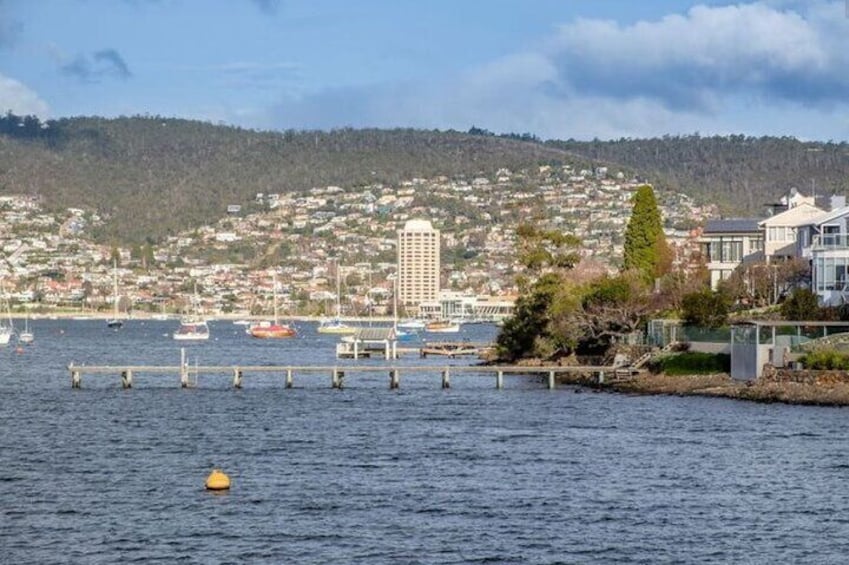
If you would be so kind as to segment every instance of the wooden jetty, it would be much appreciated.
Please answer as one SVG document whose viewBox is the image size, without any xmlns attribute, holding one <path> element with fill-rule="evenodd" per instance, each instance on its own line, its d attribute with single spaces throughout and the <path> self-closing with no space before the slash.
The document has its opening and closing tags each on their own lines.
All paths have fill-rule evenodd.
<svg viewBox="0 0 849 565">
<path fill-rule="evenodd" d="M 295 375 L 322 375 L 329 376 L 331 388 L 343 388 L 345 379 L 354 375 L 382 374 L 388 379 L 389 389 L 399 389 L 401 374 L 420 373 L 438 374 L 442 388 L 451 388 L 451 374 L 489 376 L 494 376 L 496 389 L 503 389 L 505 375 L 544 377 L 548 389 L 555 389 L 557 374 L 588 374 L 594 376 L 598 383 L 605 383 L 605 375 L 615 376 L 617 372 L 615 368 L 607 366 L 539 366 L 535 367 L 508 365 L 490 366 L 404 366 L 395 365 L 379 366 L 349 365 L 343 366 L 335 365 L 331 366 L 261 365 L 192 366 L 185 362 L 185 353 L 182 351 L 180 365 L 79 365 L 72 363 L 68 366 L 72 388 L 81 388 L 83 375 L 107 375 L 120 376 L 123 388 L 132 388 L 135 374 L 177 375 L 181 387 L 186 388 L 196 386 L 198 374 L 218 374 L 231 375 L 234 388 L 241 388 L 246 375 L 269 373 L 281 375 L 285 388 L 293 388 Z"/>
<path fill-rule="evenodd" d="M 484 353 L 491 350 L 494 346 L 490 343 L 461 341 L 457 342 L 428 342 L 420 348 L 420 356 L 424 358 L 430 355 L 437 355 L 451 357 L 471 355 L 479 356 Z"/>
</svg>

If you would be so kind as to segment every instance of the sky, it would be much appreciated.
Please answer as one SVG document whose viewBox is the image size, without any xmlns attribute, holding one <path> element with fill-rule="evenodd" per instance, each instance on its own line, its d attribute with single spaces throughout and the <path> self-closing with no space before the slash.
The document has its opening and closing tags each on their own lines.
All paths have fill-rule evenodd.
<svg viewBox="0 0 849 565">
<path fill-rule="evenodd" d="M 0 0 L 0 110 L 52 119 L 84 115 L 106 116 L 153 115 L 194 119 L 261 130 L 405 127 L 464 131 L 473 126 L 499 133 L 530 133 L 545 139 L 610 139 L 693 134 L 787 135 L 807 140 L 849 141 L 849 0 L 684 1 L 586 0 Z"/>
</svg>

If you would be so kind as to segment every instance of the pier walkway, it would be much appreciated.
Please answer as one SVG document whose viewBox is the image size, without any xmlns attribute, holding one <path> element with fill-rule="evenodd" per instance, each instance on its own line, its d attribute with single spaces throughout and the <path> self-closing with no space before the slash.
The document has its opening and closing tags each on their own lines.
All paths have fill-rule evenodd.
<svg viewBox="0 0 849 565">
<path fill-rule="evenodd" d="M 414 366 L 388 365 L 384 366 L 344 365 L 317 365 L 307 366 L 285 365 L 258 365 L 194 366 L 184 363 L 180 365 L 78 365 L 73 363 L 68 366 L 72 388 L 81 388 L 83 375 L 120 376 L 123 388 L 132 388 L 135 374 L 173 375 L 182 388 L 196 387 L 198 375 L 222 374 L 231 376 L 234 388 L 241 388 L 245 378 L 250 375 L 269 373 L 280 375 L 286 388 L 293 388 L 295 375 L 302 377 L 321 375 L 329 377 L 330 387 L 343 388 L 346 379 L 381 374 L 387 379 L 390 390 L 399 388 L 402 374 L 416 373 L 438 375 L 442 388 L 450 388 L 452 375 L 494 377 L 496 388 L 503 389 L 505 375 L 544 378 L 549 389 L 555 389 L 557 374 L 587 374 L 600 383 L 605 382 L 605 374 L 615 378 L 616 369 L 605 366 L 541 366 L 533 367 L 509 365 L 489 366 Z"/>
</svg>

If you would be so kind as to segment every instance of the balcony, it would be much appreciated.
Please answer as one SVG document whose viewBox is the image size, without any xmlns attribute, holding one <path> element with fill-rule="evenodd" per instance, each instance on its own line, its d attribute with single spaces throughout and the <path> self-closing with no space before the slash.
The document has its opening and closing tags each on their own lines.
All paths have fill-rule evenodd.
<svg viewBox="0 0 849 565">
<path fill-rule="evenodd" d="M 849 234 L 826 234 L 822 235 L 813 236 L 811 247 L 811 251 L 840 250 L 849 250 Z"/>
</svg>

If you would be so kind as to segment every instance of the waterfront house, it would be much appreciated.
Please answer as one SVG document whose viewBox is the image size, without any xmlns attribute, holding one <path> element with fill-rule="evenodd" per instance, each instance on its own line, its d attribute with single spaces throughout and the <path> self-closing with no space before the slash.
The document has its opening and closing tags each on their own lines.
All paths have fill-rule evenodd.
<svg viewBox="0 0 849 565">
<path fill-rule="evenodd" d="M 832 210 L 815 217 L 799 228 L 797 245 L 799 250 L 799 256 L 809 259 L 811 264 L 811 289 L 818 297 L 820 304 L 827 306 L 836 306 L 849 302 L 849 208 L 845 204 L 845 197 L 832 197 Z"/>
<path fill-rule="evenodd" d="M 764 244 L 763 235 L 757 219 L 746 218 L 708 220 L 698 240 L 705 258 L 710 276 L 711 289 L 716 290 L 720 282 L 726 279 L 741 265 L 762 261 Z"/>
</svg>

